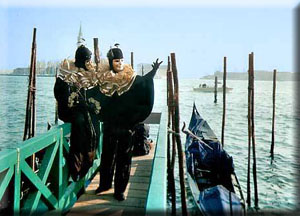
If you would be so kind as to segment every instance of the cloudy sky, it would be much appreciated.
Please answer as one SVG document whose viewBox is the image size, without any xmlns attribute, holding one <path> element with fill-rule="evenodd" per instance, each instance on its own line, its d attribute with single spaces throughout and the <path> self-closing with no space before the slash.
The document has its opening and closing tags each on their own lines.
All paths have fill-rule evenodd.
<svg viewBox="0 0 300 216">
<path fill-rule="evenodd" d="M 298 1 L 286 0 L 267 0 L 245 1 L 229 0 L 225 1 L 217 0 L 209 1 L 183 0 L 153 0 L 147 3 L 136 0 L 94 1 L 90 0 L 80 1 L 43 1 L 31 0 L 27 1 L 4 0 L 0 1 L 0 23 L 1 27 L 0 42 L 0 69 L 12 69 L 18 67 L 24 67 L 29 66 L 33 27 L 37 27 L 37 59 L 46 61 L 61 60 L 68 57 L 73 59 L 75 51 L 80 22 L 82 26 L 83 36 L 86 40 L 88 47 L 93 51 L 93 38 L 99 38 L 100 51 L 104 57 L 109 47 L 116 42 L 120 43 L 125 56 L 125 61 L 130 62 L 130 52 L 134 52 L 135 63 L 150 63 L 158 57 L 166 63 L 167 57 L 171 52 L 175 52 L 180 76 L 189 78 L 212 74 L 217 70 L 222 70 L 223 57 L 227 56 L 228 71 L 247 71 L 248 54 L 253 51 L 255 55 L 255 69 L 262 70 L 294 71 L 295 17 L 295 9 Z"/>
</svg>

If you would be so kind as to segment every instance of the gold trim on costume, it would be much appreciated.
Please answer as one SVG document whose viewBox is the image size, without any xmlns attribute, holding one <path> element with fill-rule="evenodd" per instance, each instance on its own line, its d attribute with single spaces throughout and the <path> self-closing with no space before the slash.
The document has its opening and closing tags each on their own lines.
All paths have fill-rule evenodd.
<svg viewBox="0 0 300 216">
<path fill-rule="evenodd" d="M 66 82 L 79 88 L 84 88 L 86 89 L 93 86 L 96 86 L 97 82 L 95 71 L 95 66 L 91 61 L 87 61 L 85 64 L 87 69 L 89 69 L 87 71 L 82 68 L 77 68 L 75 65 L 74 61 L 65 59 L 61 64 L 60 67 L 60 72 L 59 76 Z"/>
<path fill-rule="evenodd" d="M 98 70 L 97 75 L 99 88 L 101 92 L 107 96 L 112 96 L 116 91 L 119 96 L 121 95 L 130 89 L 136 77 L 136 75 L 130 65 L 126 64 L 125 63 L 123 71 L 116 73 L 110 70 L 109 69 L 103 72 Z"/>
<path fill-rule="evenodd" d="M 107 96 L 112 96 L 116 91 L 119 96 L 128 91 L 131 87 L 136 77 L 136 73 L 133 70 L 130 65 L 126 64 L 125 63 L 123 71 L 116 73 L 110 70 L 109 62 L 103 59 L 98 66 L 98 71 L 95 70 L 95 65 L 90 61 L 85 63 L 88 71 L 81 68 L 77 68 L 74 63 L 74 61 L 64 60 L 61 65 L 60 70 L 60 75 L 64 81 L 79 88 L 83 88 L 87 89 L 95 86 L 99 86 L 100 91 Z"/>
<path fill-rule="evenodd" d="M 94 104 L 95 107 L 94 108 L 95 113 L 98 114 L 99 114 L 101 109 L 100 102 L 91 97 L 91 98 L 88 99 L 88 102 L 92 104 Z"/>
</svg>

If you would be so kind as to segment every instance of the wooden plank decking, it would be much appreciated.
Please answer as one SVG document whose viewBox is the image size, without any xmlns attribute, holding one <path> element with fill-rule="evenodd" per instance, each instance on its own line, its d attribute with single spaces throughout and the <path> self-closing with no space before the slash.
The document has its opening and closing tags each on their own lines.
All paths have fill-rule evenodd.
<svg viewBox="0 0 300 216">
<path fill-rule="evenodd" d="M 99 182 L 100 174 L 96 175 L 90 184 L 86 189 L 86 192 L 78 200 L 67 215 L 71 216 L 84 215 L 130 215 L 134 214 L 136 216 L 141 215 L 145 215 L 145 207 L 149 184 L 150 180 L 153 157 L 154 155 L 155 145 L 153 145 L 151 150 L 149 154 L 145 156 L 141 156 L 133 157 L 131 170 L 129 182 L 127 188 L 125 192 L 126 200 L 122 201 L 118 201 L 113 198 L 114 187 L 108 191 L 102 193 L 98 195 L 95 194 L 95 191 L 98 186 Z"/>
</svg>

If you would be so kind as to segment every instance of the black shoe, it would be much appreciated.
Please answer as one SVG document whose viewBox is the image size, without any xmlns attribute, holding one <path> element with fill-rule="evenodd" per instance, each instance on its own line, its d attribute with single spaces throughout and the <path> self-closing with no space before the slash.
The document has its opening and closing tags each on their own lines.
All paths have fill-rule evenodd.
<svg viewBox="0 0 300 216">
<path fill-rule="evenodd" d="M 110 189 L 110 187 L 106 187 L 104 188 L 99 186 L 95 191 L 95 195 L 96 194 L 106 191 Z"/>
<path fill-rule="evenodd" d="M 123 193 L 115 193 L 114 196 L 115 199 L 119 201 L 121 201 L 125 200 L 125 197 Z"/>
</svg>

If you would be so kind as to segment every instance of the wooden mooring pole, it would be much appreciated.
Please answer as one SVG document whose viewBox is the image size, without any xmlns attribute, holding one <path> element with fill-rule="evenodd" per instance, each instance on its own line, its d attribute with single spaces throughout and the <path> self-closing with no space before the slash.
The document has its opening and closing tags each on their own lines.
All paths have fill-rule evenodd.
<svg viewBox="0 0 300 216">
<path fill-rule="evenodd" d="M 172 207 L 171 205 L 172 211 L 172 215 L 176 215 L 176 194 L 175 183 L 174 174 L 175 158 L 176 154 L 175 141 L 175 136 L 172 132 L 172 151 L 171 150 L 171 142 L 170 133 L 168 133 L 167 141 L 168 149 L 168 187 L 171 195 L 171 199 Z M 170 65 L 170 58 L 168 55 L 167 81 L 167 85 L 168 113 L 168 128 L 170 129 L 175 124 L 174 111 L 174 103 L 173 84 L 172 73 Z M 170 152 L 173 152 L 171 156 Z"/>
<path fill-rule="evenodd" d="M 98 38 L 93 38 L 94 44 L 94 59 L 96 66 L 96 71 L 98 71 L 100 62 L 100 55 L 98 42 Z"/>
<path fill-rule="evenodd" d="M 253 153 L 252 151 L 253 157 L 253 174 L 254 188 L 255 208 L 258 209 L 258 192 L 257 179 L 256 162 L 256 158 L 255 141 L 255 132 L 254 115 L 254 53 L 252 52 L 251 54 L 252 58 L 251 56 L 252 62 L 251 60 L 252 66 L 252 73 L 251 71 L 252 77 L 252 98 L 252 103 L 251 108 L 252 116 L 251 114 L 252 120 L 252 147 Z"/>
<path fill-rule="evenodd" d="M 252 145 L 253 163 L 253 173 L 254 191 L 254 197 L 255 209 L 258 209 L 258 195 L 257 178 L 256 163 L 256 159 L 255 140 L 255 134 L 254 115 L 254 54 L 252 51 L 251 56 L 251 71 L 250 69 L 251 75 L 251 87 L 252 91 L 251 98 L 251 124 L 252 130 L 251 128 L 252 140 Z"/>
<path fill-rule="evenodd" d="M 218 86 L 217 88 L 218 80 L 217 76 L 215 76 L 215 85 L 214 98 L 214 103 L 217 103 L 217 90 Z"/>
<path fill-rule="evenodd" d="M 36 123 L 36 119 L 35 121 L 36 115 L 35 99 L 36 95 L 36 28 L 34 28 L 33 31 L 33 39 L 32 44 L 31 55 L 30 70 L 29 75 L 28 90 L 26 107 L 25 122 L 23 140 L 27 140 L 35 135 Z M 35 170 L 35 155 L 33 154 L 30 158 L 30 163 L 33 170 Z"/>
<path fill-rule="evenodd" d="M 272 133 L 271 148 L 270 153 L 271 153 L 270 157 L 271 155 L 271 163 L 273 162 L 274 158 L 274 152 L 275 136 L 275 105 L 276 89 L 276 73 L 277 73 L 276 69 L 274 69 L 273 74 L 273 107 L 272 124 Z"/>
<path fill-rule="evenodd" d="M 227 66 L 227 59 L 228 58 L 224 57 L 224 68 L 223 72 L 224 70 L 223 77 L 223 111 L 222 126 L 222 130 L 221 139 L 222 147 L 224 147 L 224 134 L 225 124 L 226 108 L 226 82 L 227 70 L 226 72 Z"/>
<path fill-rule="evenodd" d="M 167 93 L 167 97 L 168 115 L 168 126 L 166 127 L 170 128 L 171 126 L 171 122 L 170 107 L 171 109 L 170 100 L 170 72 L 170 59 L 168 55 L 168 65 L 166 74 L 167 80 L 166 79 Z M 170 183 L 170 173 L 169 175 L 170 169 L 170 150 L 170 135 L 168 132 L 167 141 L 167 162 L 168 180 L 168 186 Z"/>
<path fill-rule="evenodd" d="M 186 194 L 185 187 L 184 170 L 183 163 L 183 154 L 180 136 L 178 136 L 180 133 L 179 125 L 180 121 L 179 110 L 179 88 L 178 75 L 176 63 L 175 53 L 171 53 L 171 58 L 172 68 L 174 83 L 174 97 L 175 107 L 174 111 L 175 117 L 175 125 L 176 141 L 178 154 L 179 168 L 180 183 L 181 193 L 181 198 L 182 210 L 181 214 L 185 216 L 186 214 L 187 216 Z"/>
<path fill-rule="evenodd" d="M 142 76 L 144 76 L 144 66 L 142 64 L 142 70 L 141 68 L 142 72 L 141 70 Z M 169 57 L 168 56 L 168 58 L 169 58 Z"/>
<path fill-rule="evenodd" d="M 131 66 L 133 70 L 134 68 L 134 54 L 135 53 L 131 52 Z"/>
<path fill-rule="evenodd" d="M 58 123 L 58 104 L 56 99 L 55 101 L 55 125 L 59 124 Z M 55 81 L 58 77 L 58 67 L 56 67 Z"/>
<path fill-rule="evenodd" d="M 34 60 L 33 65 L 31 71 L 32 69 L 32 99 L 31 103 L 32 108 L 31 110 L 32 114 L 31 123 L 31 133 L 30 137 L 34 137 L 35 136 L 36 126 L 36 102 L 35 104 L 36 98 L 36 41 L 34 41 L 35 50 L 34 53 Z M 34 158 L 34 155 L 33 156 Z"/>
<path fill-rule="evenodd" d="M 251 54 L 249 54 L 248 77 L 248 158 L 247 177 L 247 199 L 246 201 L 249 208 L 251 205 L 251 186 L 250 181 L 251 175 L 250 177 L 251 163 L 251 139 L 252 135 L 251 132 L 252 128 L 251 123 L 251 107 L 252 89 L 251 82 L 252 84 L 251 77 Z"/>
</svg>

